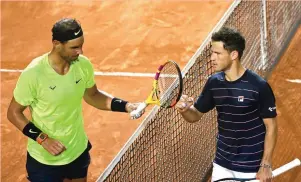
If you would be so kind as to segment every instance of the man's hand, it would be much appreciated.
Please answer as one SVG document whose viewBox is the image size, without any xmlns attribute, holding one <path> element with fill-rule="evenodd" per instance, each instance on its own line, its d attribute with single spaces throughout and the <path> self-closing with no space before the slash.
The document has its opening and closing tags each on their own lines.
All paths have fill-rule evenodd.
<svg viewBox="0 0 301 182">
<path fill-rule="evenodd" d="M 129 103 L 129 101 L 126 105 L 126 108 L 125 108 L 128 113 L 130 113 L 135 110 L 137 109 L 137 107 L 142 103 Z M 137 119 L 139 118 L 144 114 L 145 110 L 144 108 L 141 112 L 138 113 L 140 114 L 134 115 L 136 116 L 131 118 L 133 119 Z"/>
<path fill-rule="evenodd" d="M 51 138 L 47 138 L 47 139 L 43 141 L 41 145 L 42 145 L 44 149 L 48 151 L 48 152 L 54 156 L 56 156 L 60 154 L 64 151 L 66 150 L 65 146 L 60 142 L 56 140 Z"/>
<path fill-rule="evenodd" d="M 272 173 L 272 169 L 267 167 L 260 167 L 260 168 L 256 176 L 256 179 L 260 180 L 260 182 L 271 182 L 272 180 L 273 175 Z"/>
<path fill-rule="evenodd" d="M 182 95 L 182 96 L 178 102 L 175 107 L 180 113 L 186 112 L 193 104 L 194 103 L 194 99 L 191 97 L 186 96 L 188 95 Z"/>
</svg>

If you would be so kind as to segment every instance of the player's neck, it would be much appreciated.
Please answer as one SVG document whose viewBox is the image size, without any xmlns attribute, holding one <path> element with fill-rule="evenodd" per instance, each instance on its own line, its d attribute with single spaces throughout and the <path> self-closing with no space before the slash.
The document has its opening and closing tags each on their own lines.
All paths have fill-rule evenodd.
<svg viewBox="0 0 301 182">
<path fill-rule="evenodd" d="M 240 78 L 244 73 L 246 69 L 242 65 L 239 61 L 237 61 L 233 63 L 230 68 L 224 71 L 226 80 L 229 81 L 234 81 Z"/>
<path fill-rule="evenodd" d="M 70 63 L 69 63 L 62 58 L 56 53 L 52 51 L 51 51 L 49 55 L 48 56 L 48 60 L 51 67 L 59 74 L 63 75 L 67 73 L 69 71 Z"/>
</svg>

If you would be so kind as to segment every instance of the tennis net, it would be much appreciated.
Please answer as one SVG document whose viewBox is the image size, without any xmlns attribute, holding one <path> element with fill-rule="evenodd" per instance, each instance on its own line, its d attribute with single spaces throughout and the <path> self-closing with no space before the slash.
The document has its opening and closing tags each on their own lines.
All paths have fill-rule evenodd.
<svg viewBox="0 0 301 182">
<path fill-rule="evenodd" d="M 152 181 L 156 182 L 161 181 L 207 181 L 210 174 L 211 164 L 215 155 L 215 146 L 217 129 L 216 116 L 216 111 L 212 110 L 204 115 L 200 122 L 192 124 L 185 122 L 180 115 L 175 109 L 162 109 L 155 106 L 121 150 L 118 154 L 101 175 L 97 181 L 106 181 L 110 182 L 125 181 L 129 182 L 134 181 Z M 244 66 L 258 73 L 262 76 L 266 76 L 271 71 L 300 23 L 301 15 L 301 1 L 234 1 L 223 17 L 210 33 L 182 71 L 184 78 L 184 93 L 195 98 L 199 95 L 207 79 L 214 72 L 209 58 L 210 54 L 210 41 L 212 33 L 218 31 L 221 27 L 225 26 L 234 28 L 240 31 L 246 38 L 246 48 L 242 60 Z"/>
</svg>

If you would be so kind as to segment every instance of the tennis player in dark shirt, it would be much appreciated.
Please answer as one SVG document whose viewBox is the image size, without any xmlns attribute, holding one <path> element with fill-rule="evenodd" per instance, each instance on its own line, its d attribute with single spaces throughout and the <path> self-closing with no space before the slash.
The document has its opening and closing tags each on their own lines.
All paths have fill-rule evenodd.
<svg viewBox="0 0 301 182">
<path fill-rule="evenodd" d="M 258 178 L 262 182 L 270 182 L 272 178 L 272 155 L 275 147 L 277 136 L 277 131 L 275 98 L 272 90 L 268 83 L 258 75 L 250 70 L 243 67 L 241 63 L 241 59 L 245 46 L 245 38 L 236 30 L 224 27 L 212 35 L 211 50 L 211 60 L 216 73 L 208 79 L 201 93 L 195 102 L 193 98 L 186 95 L 182 96 L 181 100 L 177 103 L 176 107 L 186 121 L 193 123 L 201 119 L 203 114 L 215 108 L 218 114 L 217 119 L 218 124 L 217 147 L 215 158 L 213 162 L 212 181 L 224 178 Z"/>
</svg>

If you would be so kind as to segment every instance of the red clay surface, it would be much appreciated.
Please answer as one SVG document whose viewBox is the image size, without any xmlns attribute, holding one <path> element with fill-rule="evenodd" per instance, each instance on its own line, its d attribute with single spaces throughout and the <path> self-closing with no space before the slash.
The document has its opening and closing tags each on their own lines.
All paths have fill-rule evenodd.
<svg viewBox="0 0 301 182">
<path fill-rule="evenodd" d="M 136 1 L 132 1 L 70 2 L 1 2 L 1 19 L 2 27 L 1 44 L 2 48 L 1 61 L 1 69 L 24 69 L 33 58 L 51 50 L 51 29 L 54 22 L 63 17 L 75 17 L 80 21 L 83 27 L 85 36 L 84 54 L 92 60 L 95 71 L 118 72 L 134 72 L 151 73 L 157 70 L 157 66 L 168 59 L 176 60 L 182 69 L 210 31 L 222 16 L 231 3 L 230 1 L 218 1 L 190 2 Z M 84 103 L 85 128 L 93 147 L 91 151 L 92 161 L 89 170 L 88 182 L 95 181 L 119 151 L 138 126 L 141 120 L 130 120 L 127 114 L 99 111 Z M 1 148 L 2 152 L 1 159 L 1 181 L 6 182 L 15 182 L 26 181 L 25 161 L 26 157 L 26 139 L 6 118 L 6 113 L 19 73 L 1 73 L 1 136 Z M 135 77 L 112 77 L 96 76 L 96 81 L 99 88 L 113 95 L 132 101 L 143 101 L 151 89 L 151 78 Z"/>
<path fill-rule="evenodd" d="M 292 40 L 289 45 L 289 46 L 277 65 L 268 80 L 270 84 L 274 91 L 276 98 L 276 102 L 278 117 L 277 116 L 278 126 L 278 140 L 274 156 L 273 155 L 274 168 L 282 165 L 289 162 L 295 158 L 299 158 L 301 160 L 301 106 L 301 81 L 301 33 L 301 25 L 297 32 Z M 301 182 L 301 166 L 300 166 L 280 176 L 274 182 Z M 300 83 L 295 83 L 287 81 L 287 79 L 292 80 L 298 79 Z"/>
</svg>

